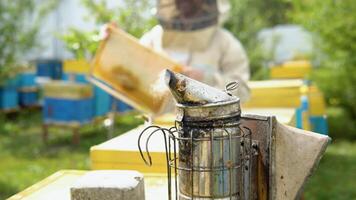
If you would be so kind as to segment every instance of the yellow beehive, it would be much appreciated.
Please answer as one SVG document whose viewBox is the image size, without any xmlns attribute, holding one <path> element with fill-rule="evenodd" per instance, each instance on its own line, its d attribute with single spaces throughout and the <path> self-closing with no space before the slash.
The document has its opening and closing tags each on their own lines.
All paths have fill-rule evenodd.
<svg viewBox="0 0 356 200">
<path fill-rule="evenodd" d="M 171 113 L 166 113 L 168 114 L 165 114 L 158 116 L 154 118 L 153 119 L 153 124 L 159 124 L 161 126 L 165 126 L 170 127 L 174 126 L 174 122 L 176 117 L 175 114 Z"/>
<path fill-rule="evenodd" d="M 270 73 L 270 77 L 273 79 L 282 79 L 286 78 L 291 79 L 299 78 L 303 78 L 308 74 L 310 73 L 312 66 L 310 62 L 311 61 L 302 60 L 300 61 L 289 61 L 279 66 L 275 66 L 271 68 Z"/>
<path fill-rule="evenodd" d="M 93 94 L 93 90 L 91 85 L 87 84 L 83 84 L 71 82 L 61 81 L 52 81 L 45 84 L 44 84 L 43 88 L 44 96 L 47 97 L 54 98 L 75 99 L 79 99 L 88 98 L 92 96 Z"/>
<path fill-rule="evenodd" d="M 309 114 L 312 116 L 321 116 L 326 114 L 326 107 L 323 94 L 322 93 L 317 87 L 312 85 L 311 87 L 310 85 L 308 92 L 309 108 Z"/>
<path fill-rule="evenodd" d="M 63 170 L 55 173 L 41 181 L 29 187 L 23 191 L 10 197 L 8 200 L 49 200 L 47 199 L 56 200 L 70 200 L 70 193 L 69 193 L 71 185 L 79 178 L 86 173 L 85 171 L 69 170 Z"/>
<path fill-rule="evenodd" d="M 90 69 L 90 63 L 88 61 L 81 59 L 83 60 L 65 60 L 63 63 L 63 68 L 64 72 L 69 73 L 74 73 L 85 74 L 89 73 Z"/>
<path fill-rule="evenodd" d="M 10 197 L 8 200 L 49 200 L 70 200 L 70 189 L 73 184 L 88 171 L 68 170 L 62 170 L 57 172 L 37 183 L 33 185 L 21 192 Z M 167 197 L 167 181 L 166 174 L 144 174 L 145 194 L 145 200 L 156 200 L 158 196 L 163 198 Z"/>
<path fill-rule="evenodd" d="M 157 134 L 152 137 L 150 144 L 150 153 L 154 164 L 151 167 L 147 166 L 141 158 L 138 148 L 137 142 L 138 136 L 144 128 L 148 126 L 142 125 L 134 129 L 133 129 L 126 133 L 101 144 L 91 147 L 90 150 L 91 168 L 95 170 L 100 169 L 116 169 L 131 170 L 135 170 L 139 171 L 143 173 L 166 173 L 166 160 L 162 136 Z M 143 151 L 145 148 L 143 145 Z"/>
<path fill-rule="evenodd" d="M 20 92 L 36 92 L 40 89 L 36 86 L 30 86 L 28 87 L 22 87 L 17 90 Z"/>
<path fill-rule="evenodd" d="M 145 173 L 166 173 L 167 166 L 166 165 L 166 157 L 163 137 L 160 133 L 153 135 L 149 144 L 149 149 L 152 159 L 153 165 L 150 167 L 146 165 L 142 159 L 138 149 L 137 140 L 139 135 L 147 125 L 142 125 L 110 140 L 98 145 L 92 146 L 90 150 L 91 168 L 95 170 L 109 169 L 136 170 Z M 258 109 L 243 109 L 243 113 L 266 115 L 273 115 L 282 123 L 295 126 L 295 109 L 291 108 L 260 108 Z M 174 126 L 174 122 L 175 116 L 173 114 L 160 117 L 154 120 L 154 123 L 166 127 L 170 127 Z M 142 147 L 145 153 L 144 139 L 143 138 Z M 146 153 L 143 154 L 147 157 L 147 156 Z"/>
<path fill-rule="evenodd" d="M 302 80 L 297 79 L 295 80 L 277 80 L 257 81 L 253 81 L 249 82 L 249 86 L 251 91 L 251 95 L 249 100 L 243 104 L 243 107 L 248 108 L 254 108 L 283 107 L 296 108 L 301 105 L 301 100 L 300 100 L 303 90 L 304 85 Z"/>
</svg>

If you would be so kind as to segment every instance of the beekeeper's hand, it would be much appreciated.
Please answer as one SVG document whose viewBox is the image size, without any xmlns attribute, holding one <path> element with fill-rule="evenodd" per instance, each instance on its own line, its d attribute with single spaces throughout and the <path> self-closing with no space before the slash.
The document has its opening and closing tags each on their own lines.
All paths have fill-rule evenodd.
<svg viewBox="0 0 356 200">
<path fill-rule="evenodd" d="M 187 76 L 191 78 L 196 80 L 201 81 L 204 79 L 204 72 L 202 70 L 194 68 L 189 66 L 185 66 L 183 69 L 182 73 Z"/>
<path fill-rule="evenodd" d="M 110 31 L 109 27 L 111 26 L 112 27 L 116 27 L 117 29 L 118 25 L 115 23 L 117 22 L 112 22 L 108 23 L 104 25 L 100 28 L 99 36 L 101 40 L 105 40 L 109 37 L 110 33 Z"/>
</svg>

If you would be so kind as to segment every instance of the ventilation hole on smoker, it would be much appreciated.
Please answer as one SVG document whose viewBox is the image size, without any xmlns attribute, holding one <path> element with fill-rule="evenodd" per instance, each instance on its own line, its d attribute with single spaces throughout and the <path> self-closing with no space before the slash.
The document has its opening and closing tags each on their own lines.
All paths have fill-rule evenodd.
<svg viewBox="0 0 356 200">
<path fill-rule="evenodd" d="M 242 146 L 244 146 L 244 142 L 242 140 L 241 145 Z"/>
<path fill-rule="evenodd" d="M 245 166 L 245 170 L 248 170 L 249 169 L 248 166 Z"/>
</svg>

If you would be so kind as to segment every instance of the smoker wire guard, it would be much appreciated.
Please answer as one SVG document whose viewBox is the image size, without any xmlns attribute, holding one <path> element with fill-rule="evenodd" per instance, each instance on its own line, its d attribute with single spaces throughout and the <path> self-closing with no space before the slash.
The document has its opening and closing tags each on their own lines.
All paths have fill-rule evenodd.
<svg viewBox="0 0 356 200">
<path fill-rule="evenodd" d="M 142 158 L 146 165 L 151 166 L 152 162 L 148 147 L 151 136 L 156 133 L 161 132 L 163 137 L 165 148 L 165 154 L 167 162 L 168 199 L 172 199 L 172 173 L 174 170 L 175 181 L 174 179 L 175 199 L 178 199 L 178 172 L 182 171 L 189 172 L 191 177 L 190 181 L 191 185 L 190 198 L 210 198 L 251 199 L 251 188 L 252 170 L 251 165 L 255 162 L 258 150 L 257 142 L 252 140 L 251 136 L 252 134 L 251 130 L 245 126 L 241 126 L 240 120 L 241 118 L 241 114 L 240 112 L 233 116 L 229 116 L 219 117 L 219 119 L 201 120 L 197 121 L 196 119 L 185 120 L 175 120 L 175 126 L 168 129 L 153 125 L 144 129 L 139 136 L 138 141 L 138 147 Z M 209 167 L 194 166 L 193 155 L 195 143 L 205 141 L 223 141 L 227 139 L 229 143 L 229 158 L 226 163 L 223 160 L 224 165 L 218 167 L 214 166 L 214 160 L 213 153 L 211 150 L 211 166 Z M 229 177 L 229 192 L 228 196 L 215 196 L 214 193 L 213 184 L 210 184 L 210 188 L 211 196 L 202 196 L 194 195 L 194 173 L 196 172 L 200 173 L 209 172 L 214 176 L 214 172 L 223 172 L 228 169 Z M 179 158 L 177 155 L 177 142 L 185 142 L 190 141 L 191 154 L 190 157 L 192 165 L 190 168 L 182 167 L 178 166 L 177 161 Z M 233 160 L 232 155 L 232 140 L 240 138 L 240 142 L 239 147 L 242 153 L 238 157 L 236 163 L 228 162 Z M 197 138 L 193 137 L 194 128 L 200 129 L 210 129 L 205 133 L 210 133 L 209 137 Z M 234 169 L 239 171 L 237 179 L 239 184 L 236 188 L 237 192 L 233 193 L 232 190 L 232 172 Z M 148 161 L 145 157 L 142 151 L 140 144 L 142 137 L 146 133 L 150 133 L 146 140 L 146 150 Z M 225 131 L 226 135 L 217 137 L 213 135 L 215 128 L 219 128 Z M 228 127 L 235 127 L 240 130 L 238 135 L 232 135 L 226 128 Z M 183 134 L 186 134 L 185 127 L 193 128 L 188 137 L 184 137 Z M 204 105 L 203 107 L 216 106 L 217 103 Z M 214 142 L 210 142 L 210 149 L 213 150 Z M 227 104 L 235 103 L 239 101 L 233 101 L 231 102 L 227 102 Z M 172 150 L 172 142 L 173 144 L 173 153 Z M 183 107 L 187 106 L 177 105 Z"/>
</svg>

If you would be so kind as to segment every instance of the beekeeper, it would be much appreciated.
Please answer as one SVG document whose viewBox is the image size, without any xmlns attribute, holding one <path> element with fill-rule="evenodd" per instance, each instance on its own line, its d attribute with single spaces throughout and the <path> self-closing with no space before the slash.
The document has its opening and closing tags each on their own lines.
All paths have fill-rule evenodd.
<svg viewBox="0 0 356 200">
<path fill-rule="evenodd" d="M 157 51 L 164 53 L 185 66 L 183 73 L 193 78 L 213 86 L 220 88 L 224 88 L 226 84 L 232 81 L 239 81 L 239 87 L 237 94 L 242 101 L 247 101 L 249 94 L 249 90 L 247 84 L 250 76 L 248 59 L 243 47 L 239 41 L 228 31 L 221 26 L 226 19 L 230 6 L 228 0 L 158 0 L 157 5 L 157 15 L 159 24 L 143 35 L 140 42 L 145 45 L 151 47 Z"/>
</svg>

